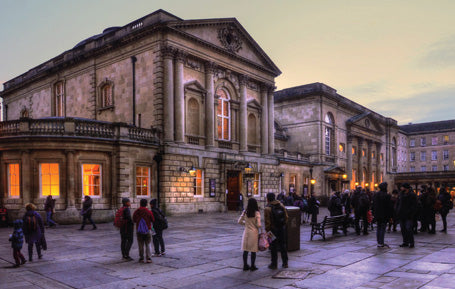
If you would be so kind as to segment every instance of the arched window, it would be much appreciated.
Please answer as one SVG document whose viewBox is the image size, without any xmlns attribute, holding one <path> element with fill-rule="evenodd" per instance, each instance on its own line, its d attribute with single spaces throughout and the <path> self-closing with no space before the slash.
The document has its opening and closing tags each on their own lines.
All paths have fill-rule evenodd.
<svg viewBox="0 0 455 289">
<path fill-rule="evenodd" d="M 54 86 L 54 93 L 53 97 L 54 97 L 53 101 L 54 107 L 54 116 L 64 116 L 64 86 L 63 81 L 58 81 Z"/>
<path fill-rule="evenodd" d="M 256 118 L 254 114 L 250 114 L 248 117 L 248 144 L 257 144 L 257 132 L 256 134 L 257 129 Z"/>
<path fill-rule="evenodd" d="M 100 91 L 100 107 L 102 108 L 109 107 L 113 105 L 112 86 L 110 83 L 105 83 L 107 84 L 102 85 Z"/>
<path fill-rule="evenodd" d="M 365 187 L 365 183 L 367 182 L 367 172 L 366 168 L 363 168 L 362 173 L 362 187 Z"/>
<path fill-rule="evenodd" d="M 187 109 L 187 119 L 186 123 L 187 133 L 188 135 L 197 136 L 200 134 L 199 131 L 199 122 L 200 112 L 199 103 L 195 98 L 191 98 L 188 102 Z"/>
<path fill-rule="evenodd" d="M 221 88 L 217 90 L 216 95 L 218 96 L 217 115 L 217 133 L 218 139 L 223 140 L 230 140 L 230 101 L 229 103 L 230 98 L 228 92 L 224 89 Z"/>
<path fill-rule="evenodd" d="M 22 109 L 20 115 L 21 113 L 21 118 L 27 118 L 29 117 L 29 113 L 28 109 L 24 108 Z"/>
<path fill-rule="evenodd" d="M 332 152 L 333 144 L 333 132 L 334 120 L 333 116 L 330 112 L 328 113 L 327 113 L 324 120 L 326 124 L 324 133 L 325 145 L 325 154 L 327 155 L 331 155 L 333 151 Z"/>
</svg>

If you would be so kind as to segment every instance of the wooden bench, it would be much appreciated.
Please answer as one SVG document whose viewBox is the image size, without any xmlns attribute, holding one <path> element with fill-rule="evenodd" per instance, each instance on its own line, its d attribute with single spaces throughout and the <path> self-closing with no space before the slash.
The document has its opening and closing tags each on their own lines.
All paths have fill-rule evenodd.
<svg viewBox="0 0 455 289">
<path fill-rule="evenodd" d="M 331 228 L 337 227 L 342 229 L 345 236 L 346 234 L 347 236 L 347 219 L 346 221 L 347 216 L 345 215 L 340 215 L 338 216 L 325 216 L 323 221 L 320 223 L 313 223 L 312 225 L 311 236 L 311 240 L 313 240 L 313 236 L 317 234 L 322 236 L 323 240 L 325 240 L 325 230 Z"/>
</svg>

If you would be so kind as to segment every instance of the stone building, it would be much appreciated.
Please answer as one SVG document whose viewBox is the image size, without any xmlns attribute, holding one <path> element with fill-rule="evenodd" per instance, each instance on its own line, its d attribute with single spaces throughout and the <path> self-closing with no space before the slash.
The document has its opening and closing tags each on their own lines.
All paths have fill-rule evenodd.
<svg viewBox="0 0 455 289">
<path fill-rule="evenodd" d="M 36 203 L 42 210 L 45 197 L 50 194 L 57 198 L 57 221 L 64 222 L 77 221 L 83 195 L 90 195 L 94 199 L 95 219 L 112 219 L 112 210 L 119 206 L 122 197 L 130 197 L 135 208 L 141 198 L 158 198 L 163 208 L 170 213 L 217 211 L 238 208 L 239 194 L 258 197 L 261 201 L 266 193 L 279 191 L 280 175 L 278 170 L 279 160 L 274 154 L 274 103 L 273 98 L 274 80 L 281 72 L 235 18 L 219 19 L 183 20 L 161 9 L 122 27 L 112 27 L 79 43 L 73 48 L 5 83 L 0 96 L 4 99 L 5 121 L 0 123 L 0 197 L 11 211 L 17 212 L 29 201 Z"/>
</svg>

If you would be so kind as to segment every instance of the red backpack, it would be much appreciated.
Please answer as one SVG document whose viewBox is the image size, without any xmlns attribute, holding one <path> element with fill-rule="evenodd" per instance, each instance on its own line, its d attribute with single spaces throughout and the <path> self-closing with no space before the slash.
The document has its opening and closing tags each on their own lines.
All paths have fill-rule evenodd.
<svg viewBox="0 0 455 289">
<path fill-rule="evenodd" d="M 114 224 L 115 227 L 119 229 L 125 226 L 126 222 L 123 215 L 124 209 L 126 207 L 122 207 L 118 209 L 115 215 Z"/>
</svg>

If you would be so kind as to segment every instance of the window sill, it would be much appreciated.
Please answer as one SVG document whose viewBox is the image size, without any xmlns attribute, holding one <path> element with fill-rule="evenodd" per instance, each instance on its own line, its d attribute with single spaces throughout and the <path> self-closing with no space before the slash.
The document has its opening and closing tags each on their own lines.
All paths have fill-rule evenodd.
<svg viewBox="0 0 455 289">
<path fill-rule="evenodd" d="M 100 113 L 104 111 L 110 110 L 113 111 L 115 107 L 114 105 L 111 105 L 109 106 L 97 108 L 98 113 Z"/>
</svg>

